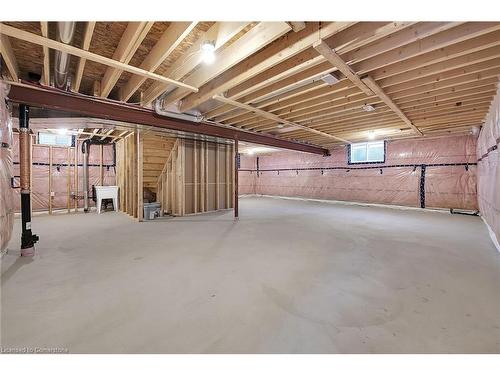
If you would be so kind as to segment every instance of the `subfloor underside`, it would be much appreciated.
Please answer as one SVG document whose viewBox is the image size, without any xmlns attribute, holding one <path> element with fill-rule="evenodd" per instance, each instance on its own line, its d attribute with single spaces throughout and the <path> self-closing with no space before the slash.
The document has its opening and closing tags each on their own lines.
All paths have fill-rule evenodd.
<svg viewBox="0 0 500 375">
<path fill-rule="evenodd" d="M 1 313 L 1 344 L 3 348 L 61 348 L 76 353 L 500 353 L 500 254 L 496 251 L 480 218 L 434 212 L 265 198 L 249 197 L 240 200 L 240 221 L 234 222 L 232 211 L 138 223 L 121 213 L 113 212 L 34 217 L 32 230 L 41 237 L 34 260 L 19 257 L 19 219 L 7 254 L 2 258 Z"/>
</svg>

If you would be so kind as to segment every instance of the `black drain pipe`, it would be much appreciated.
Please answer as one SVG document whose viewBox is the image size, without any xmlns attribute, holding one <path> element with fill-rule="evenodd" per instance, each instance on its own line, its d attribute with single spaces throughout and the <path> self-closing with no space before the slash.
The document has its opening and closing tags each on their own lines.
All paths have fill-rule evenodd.
<svg viewBox="0 0 500 375">
<path fill-rule="evenodd" d="M 30 163 L 31 141 L 29 126 L 29 106 L 22 104 L 19 107 L 19 147 L 20 169 L 21 207 L 22 228 L 21 241 L 21 256 L 30 257 L 35 256 L 35 249 L 34 245 L 39 239 L 37 235 L 33 235 L 31 229 L 31 213 L 30 190 L 30 179 L 31 167 Z"/>
</svg>

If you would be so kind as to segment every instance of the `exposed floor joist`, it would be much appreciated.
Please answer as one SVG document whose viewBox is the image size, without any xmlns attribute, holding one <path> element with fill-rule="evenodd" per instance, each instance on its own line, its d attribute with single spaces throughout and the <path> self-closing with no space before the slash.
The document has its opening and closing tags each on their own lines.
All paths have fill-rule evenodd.
<svg viewBox="0 0 500 375">
<path fill-rule="evenodd" d="M 133 74 L 141 75 L 148 78 L 181 87 L 193 92 L 197 92 L 198 88 L 168 78 L 130 65 L 125 64 L 109 58 L 93 53 L 50 39 L 28 32 L 0 23 L 0 34 L 5 35 L 43 46 L 46 46 L 53 49 L 68 53 L 72 55 L 87 59 L 119 70 L 123 70 Z"/>
<path fill-rule="evenodd" d="M 128 64 L 153 25 L 154 22 L 129 22 L 125 31 L 121 38 L 119 43 L 113 55 L 112 59 L 123 63 Z M 100 85 L 101 89 L 100 96 L 107 97 L 120 77 L 122 71 L 112 67 L 108 67 L 101 81 Z"/>
<path fill-rule="evenodd" d="M 95 21 L 90 21 L 86 23 L 85 28 L 82 46 L 82 50 L 88 51 L 89 49 L 96 23 Z M 77 92 L 79 91 L 83 74 L 85 68 L 86 60 L 85 58 L 79 58 L 73 86 L 72 90 Z M 43 50 L 48 49 L 46 46 Z M 43 35 L 46 37 L 48 35 Z"/>
<path fill-rule="evenodd" d="M 49 51 L 48 47 L 44 46 L 43 49 L 43 70 L 42 79 L 45 85 L 50 85 L 50 58 Z M 41 32 L 44 37 L 48 38 L 48 22 L 44 21 L 43 20 L 40 24 Z"/>
<path fill-rule="evenodd" d="M 169 26 L 162 36 L 149 53 L 139 67 L 150 72 L 154 72 L 160 65 L 179 45 L 194 28 L 198 22 L 178 22 Z M 146 77 L 136 76 L 132 76 L 120 92 L 120 97 L 124 100 L 128 100 L 139 88 L 146 80 Z"/>
<path fill-rule="evenodd" d="M 256 113 L 258 115 L 275 121 L 279 124 L 284 124 L 293 127 L 299 128 L 322 136 L 340 141 L 344 143 L 350 143 L 348 140 L 335 136 L 331 134 L 316 130 L 281 118 L 273 114 L 240 102 L 230 99 L 224 97 L 220 95 L 214 95 L 213 99 L 244 109 L 250 112 Z"/>
<path fill-rule="evenodd" d="M 203 42 L 207 40 L 215 41 L 215 53 L 223 47 L 233 38 L 245 28 L 248 26 L 248 22 L 220 22 L 211 27 L 184 53 L 191 58 L 186 61 L 183 59 L 179 59 L 172 64 L 163 75 L 170 77 L 170 78 L 180 80 L 187 74 L 198 66 L 202 61 L 203 57 L 201 53 L 201 47 Z M 169 86 L 159 82 L 154 82 L 144 93 L 143 104 L 149 104 L 160 95 L 167 90 Z M 124 95 L 121 98 L 126 101 L 130 98 Z"/>
<path fill-rule="evenodd" d="M 4 35 L 0 35 L 0 52 L 11 76 L 14 81 L 18 81 L 18 74 L 19 70 L 17 62 L 14 54 L 12 48 L 10 41 L 8 37 Z"/>
</svg>

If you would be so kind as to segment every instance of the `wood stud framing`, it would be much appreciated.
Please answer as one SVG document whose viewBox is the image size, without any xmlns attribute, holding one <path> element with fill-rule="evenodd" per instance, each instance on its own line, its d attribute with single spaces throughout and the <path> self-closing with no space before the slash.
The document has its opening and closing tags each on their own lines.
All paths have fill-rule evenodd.
<svg viewBox="0 0 500 375">
<path fill-rule="evenodd" d="M 233 149 L 233 145 L 222 145 L 196 140 L 178 139 L 171 151 L 162 173 L 158 178 L 157 198 L 160 202 L 164 213 L 176 216 L 180 216 L 233 208 L 233 191 L 234 187 L 231 160 Z"/>
</svg>

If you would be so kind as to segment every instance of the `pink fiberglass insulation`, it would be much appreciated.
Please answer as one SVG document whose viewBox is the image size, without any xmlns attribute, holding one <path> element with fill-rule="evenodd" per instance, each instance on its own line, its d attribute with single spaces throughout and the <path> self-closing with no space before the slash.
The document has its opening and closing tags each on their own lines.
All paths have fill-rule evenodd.
<svg viewBox="0 0 500 375">
<path fill-rule="evenodd" d="M 256 185 L 255 172 L 247 172 L 249 173 L 240 172 L 238 176 L 238 192 L 240 195 L 251 194 L 256 194 Z M 240 154 L 240 163 L 239 168 L 242 169 L 255 170 L 256 166 L 255 164 L 256 158 L 248 156 L 244 154 Z"/>
<path fill-rule="evenodd" d="M 76 188 L 75 184 L 74 149 L 70 147 L 69 162 L 68 168 L 68 148 L 52 146 L 52 164 L 51 173 L 49 173 L 50 155 L 50 146 L 34 145 L 32 155 L 32 211 L 47 211 L 49 207 L 49 174 L 51 178 L 50 184 L 52 195 L 52 210 L 68 209 L 68 172 L 69 174 L 69 207 L 74 210 Z M 100 145 L 91 145 L 89 157 L 89 194 L 92 185 L 100 185 Z M 112 145 L 103 145 L 103 185 L 115 185 L 115 171 Z M 81 141 L 77 143 L 78 151 L 78 207 L 83 207 L 83 159 L 81 151 Z M 14 134 L 13 140 L 14 175 L 19 175 L 18 136 Z M 13 203 L 15 211 L 20 212 L 20 192 L 15 190 Z M 90 199 L 89 203 L 92 207 L 95 203 Z"/>
<path fill-rule="evenodd" d="M 421 194 L 422 164 L 427 165 L 425 172 L 425 207 L 477 209 L 476 190 L 476 166 L 429 166 L 433 164 L 454 163 L 475 163 L 476 138 L 472 136 L 453 136 L 433 139 L 419 139 L 387 141 L 386 162 L 373 164 L 348 164 L 347 146 L 340 146 L 331 150 L 331 156 L 326 157 L 296 152 L 279 152 L 259 156 L 259 177 L 256 172 L 256 157 L 242 156 L 241 169 L 249 169 L 253 171 L 239 171 L 240 194 L 258 194 L 373 203 L 389 204 L 420 207 L 421 203 Z M 266 171 L 266 169 L 291 169 L 287 171 Z M 386 166 L 408 165 L 412 166 L 381 168 Z M 320 169 L 338 166 L 345 169 Z M 320 168 L 315 170 L 299 170 L 305 168 Z M 413 164 L 419 165 L 416 169 Z"/>
<path fill-rule="evenodd" d="M 11 178 L 13 174 L 12 167 L 12 124 L 10 112 L 5 100 L 8 92 L 8 86 L 0 81 L 0 252 L 6 248 L 12 233 L 14 216 L 13 197 L 13 190 L 11 187 Z"/>
<path fill-rule="evenodd" d="M 498 244 L 500 241 L 500 154 L 498 147 L 500 140 L 500 84 L 480 133 L 477 144 L 478 170 L 478 200 L 481 213 L 484 219 L 488 224 L 495 236 Z"/>
</svg>

